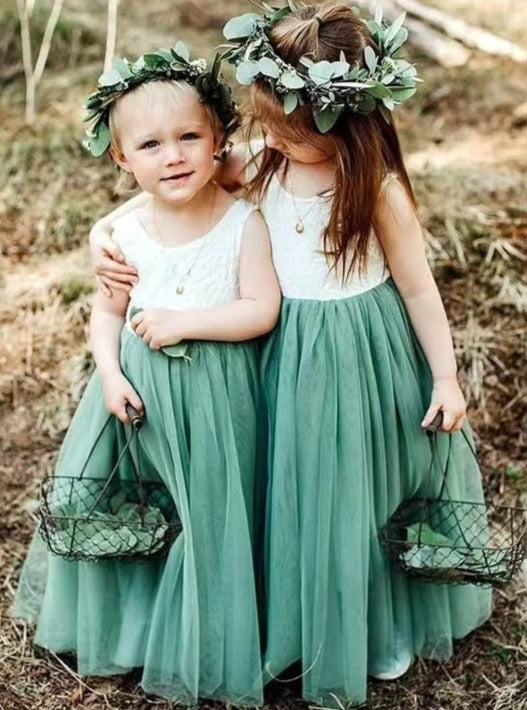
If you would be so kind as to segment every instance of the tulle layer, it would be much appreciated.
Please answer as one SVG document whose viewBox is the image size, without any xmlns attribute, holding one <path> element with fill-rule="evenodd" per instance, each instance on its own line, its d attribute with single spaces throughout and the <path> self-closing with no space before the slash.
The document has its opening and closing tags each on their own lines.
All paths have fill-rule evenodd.
<svg viewBox="0 0 527 710">
<path fill-rule="evenodd" d="M 391 280 L 359 296 L 335 301 L 284 300 L 280 324 L 267 341 L 261 363 L 268 407 L 270 432 L 268 505 L 266 525 L 267 649 L 264 666 L 267 677 L 276 675 L 298 659 L 302 661 L 304 698 L 333 706 L 336 698 L 357 704 L 366 700 L 366 675 L 396 674 L 406 670 L 414 655 L 444 660 L 452 654 L 452 638 L 461 638 L 490 617 L 491 591 L 474 587 L 452 587 L 410 580 L 394 569 L 380 545 L 378 532 L 402 501 L 424 492 L 431 447 L 419 424 L 429 404 L 432 383 L 429 368 L 411 327 L 401 299 Z M 453 498 L 482 501 L 480 473 L 460 433 L 453 436 L 448 490 Z M 447 435 L 440 435 L 440 451 L 446 457 Z"/>
<path fill-rule="evenodd" d="M 81 675 L 122 673 L 139 666 L 143 668 L 142 688 L 178 703 L 193 704 L 198 697 L 215 698 L 238 705 L 259 705 L 262 701 L 261 653 L 254 568 L 254 530 L 261 527 L 260 495 L 256 449 L 259 396 L 256 344 L 193 343 L 190 362 L 151 351 L 137 337 L 124 332 L 121 353 L 121 367 L 145 403 L 146 421 L 139 435 L 144 476 L 160 476 L 174 500 L 184 529 L 163 559 L 128 562 L 72 562 L 47 554 L 38 535 L 34 538 L 22 572 L 13 614 L 37 621 L 36 643 L 55 652 L 74 652 Z M 61 450 L 57 470 L 58 475 L 77 475 L 108 416 L 103 403 L 101 384 L 96 373 L 90 382 L 75 415 Z M 124 428 L 116 419 L 105 431 L 85 474 L 99 476 L 108 471 L 124 438 Z"/>
</svg>

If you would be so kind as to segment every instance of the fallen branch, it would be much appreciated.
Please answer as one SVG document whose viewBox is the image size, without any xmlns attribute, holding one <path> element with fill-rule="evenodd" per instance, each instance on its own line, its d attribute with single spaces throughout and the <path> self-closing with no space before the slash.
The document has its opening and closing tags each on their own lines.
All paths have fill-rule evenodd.
<svg viewBox="0 0 527 710">
<path fill-rule="evenodd" d="M 486 30 L 469 24 L 438 9 L 430 7 L 417 0 L 395 0 L 396 6 L 440 29 L 452 38 L 461 42 L 466 46 L 475 48 L 492 55 L 504 56 L 518 62 L 527 62 L 527 50 Z"/>
<path fill-rule="evenodd" d="M 460 43 L 443 35 L 439 32 L 419 21 L 414 19 L 406 19 L 405 25 L 409 33 L 409 41 L 430 57 L 445 67 L 458 67 L 466 64 L 470 56 L 470 52 Z M 392 23 L 401 13 L 400 8 L 396 6 L 392 0 L 384 0 L 382 4 L 383 16 Z M 355 0 L 355 4 L 366 10 L 373 15 L 377 4 L 377 0 Z"/>
</svg>

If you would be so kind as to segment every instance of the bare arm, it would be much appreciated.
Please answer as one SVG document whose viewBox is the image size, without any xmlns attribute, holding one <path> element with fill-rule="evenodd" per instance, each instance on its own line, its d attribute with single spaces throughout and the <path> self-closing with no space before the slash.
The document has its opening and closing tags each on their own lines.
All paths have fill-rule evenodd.
<svg viewBox="0 0 527 710">
<path fill-rule="evenodd" d="M 142 403 L 137 394 L 121 371 L 119 354 L 120 346 L 120 335 L 124 321 L 124 316 L 128 302 L 128 293 L 120 292 L 111 299 L 98 291 L 95 295 L 90 324 L 90 345 L 103 386 L 105 403 L 109 411 L 125 423 L 129 422 L 125 409 L 126 402 L 130 402 L 137 410 L 142 411 Z"/>
<path fill-rule="evenodd" d="M 422 423 L 425 427 L 431 422 L 438 411 L 443 411 L 444 419 L 443 430 L 456 430 L 460 428 L 465 417 L 466 406 L 457 381 L 457 370 L 451 334 L 444 307 L 425 255 L 425 246 L 421 228 L 412 205 L 402 185 L 396 180 L 387 185 L 380 198 L 375 223 L 376 232 L 382 244 L 392 276 L 405 303 L 412 324 L 430 365 L 434 382 L 431 404 Z"/>
<path fill-rule="evenodd" d="M 187 339 L 229 341 L 241 341 L 259 336 L 272 330 L 278 318 L 280 303 L 280 290 L 272 262 L 269 236 L 266 224 L 259 213 L 255 212 L 247 220 L 242 238 L 239 278 L 240 288 L 240 298 L 234 302 L 214 308 L 183 311 L 176 311 L 168 309 L 148 309 L 134 316 L 132 323 L 136 333 L 155 349 Z"/>
<path fill-rule="evenodd" d="M 126 264 L 123 256 L 118 246 L 112 239 L 113 224 L 116 219 L 136 208 L 143 206 L 149 199 L 148 193 L 140 193 L 119 206 L 96 222 L 90 231 L 89 240 L 93 267 L 105 294 L 111 297 L 115 290 L 129 292 L 137 280 L 137 272 L 135 268 Z"/>
</svg>

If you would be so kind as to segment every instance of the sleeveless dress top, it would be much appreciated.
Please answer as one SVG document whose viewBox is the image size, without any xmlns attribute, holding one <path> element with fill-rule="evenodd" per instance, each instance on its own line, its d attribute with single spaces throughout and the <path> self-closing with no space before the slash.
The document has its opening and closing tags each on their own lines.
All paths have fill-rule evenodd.
<svg viewBox="0 0 527 710">
<path fill-rule="evenodd" d="M 164 308 L 176 310 L 184 310 L 216 307 L 239 299 L 239 260 L 242 236 L 246 220 L 257 206 L 239 198 L 206 234 L 190 242 L 174 246 L 165 246 L 151 237 L 142 224 L 135 209 L 116 220 L 113 237 L 123 253 L 127 262 L 138 269 L 139 281 L 130 292 L 130 301 L 127 312 L 126 323 L 128 329 L 133 332 L 130 325 L 130 314 L 133 308 Z"/>
<path fill-rule="evenodd" d="M 339 272 L 331 269 L 323 252 L 322 235 L 330 217 L 331 198 L 326 199 L 318 196 L 305 198 L 293 197 L 281 184 L 278 177 L 274 175 L 260 207 L 269 228 L 272 243 L 273 259 L 283 294 L 286 298 L 324 300 L 343 299 L 366 292 L 387 280 L 390 274 L 379 240 L 372 230 L 364 272 L 359 275 L 355 270 L 343 284 Z M 295 227 L 300 218 L 304 225 L 304 231 L 299 234 Z"/>
</svg>

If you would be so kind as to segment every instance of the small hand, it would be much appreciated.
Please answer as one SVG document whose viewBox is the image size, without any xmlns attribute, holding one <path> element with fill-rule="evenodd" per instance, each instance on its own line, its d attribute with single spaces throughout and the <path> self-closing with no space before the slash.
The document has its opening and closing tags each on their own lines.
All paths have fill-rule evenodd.
<svg viewBox="0 0 527 710">
<path fill-rule="evenodd" d="M 171 309 L 158 308 L 142 310 L 131 318 L 131 324 L 134 331 L 152 349 L 157 350 L 168 345 L 174 345 L 181 341 L 184 337 L 181 326 L 182 313 Z"/>
<path fill-rule="evenodd" d="M 139 413 L 143 413 L 143 404 L 140 398 L 128 380 L 120 373 L 116 373 L 111 375 L 102 376 L 103 388 L 105 405 L 109 412 L 119 418 L 120 421 L 126 424 L 130 423 L 125 407 L 127 403 L 131 404 Z"/>
<path fill-rule="evenodd" d="M 443 412 L 443 421 L 441 430 L 451 432 L 459 431 L 466 418 L 466 403 L 456 378 L 454 377 L 445 379 L 437 380 L 434 383 L 430 405 L 421 424 L 423 428 L 429 426 L 439 411 Z"/>
<path fill-rule="evenodd" d="M 129 292 L 138 281 L 137 268 L 126 264 L 123 254 L 107 232 L 101 229 L 93 228 L 90 234 L 90 245 L 93 267 L 103 293 L 111 298 L 112 290 L 121 290 Z"/>
</svg>

